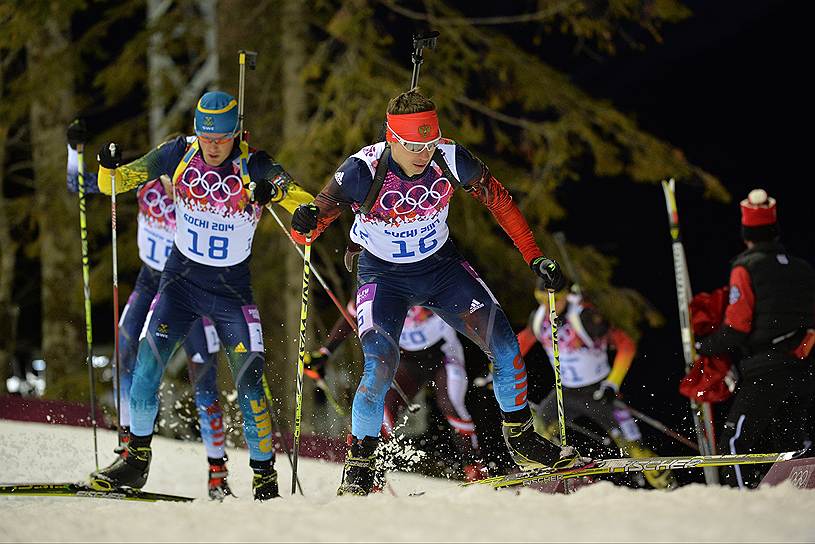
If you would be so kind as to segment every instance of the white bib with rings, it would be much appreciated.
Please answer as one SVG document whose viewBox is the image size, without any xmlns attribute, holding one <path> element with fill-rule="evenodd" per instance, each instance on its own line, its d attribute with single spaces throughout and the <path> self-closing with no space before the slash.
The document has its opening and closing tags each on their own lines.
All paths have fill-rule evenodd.
<svg viewBox="0 0 815 544">
<path fill-rule="evenodd" d="M 174 181 L 177 227 L 175 237 L 175 243 L 182 254 L 196 262 L 210 266 L 227 267 L 243 262 L 250 256 L 254 234 L 263 209 L 249 201 L 249 193 L 244 188 L 244 170 L 248 157 L 247 149 L 242 142 L 240 157 L 223 166 L 213 167 L 206 164 L 198 151 L 197 140 L 191 145 L 175 172 Z"/>
<path fill-rule="evenodd" d="M 447 222 L 449 203 L 455 188 L 452 182 L 446 178 L 438 166 L 432 161 L 424 174 L 415 179 L 407 180 L 401 178 L 391 171 L 387 172 L 380 193 L 368 214 L 357 213 L 350 235 L 351 239 L 379 258 L 393 263 L 410 263 L 425 259 L 440 249 L 448 239 L 449 233 Z M 368 165 L 371 175 L 375 176 L 376 166 L 384 148 L 384 141 L 362 149 L 352 157 L 362 160 Z M 439 146 L 453 174 L 457 176 L 455 160 L 455 144 L 443 144 Z"/>
<path fill-rule="evenodd" d="M 176 230 L 175 205 L 171 198 L 167 196 L 161 181 L 157 179 L 147 183 L 140 188 L 137 195 L 139 205 L 137 242 L 140 258 L 148 267 L 161 272 L 172 249 Z"/>
</svg>

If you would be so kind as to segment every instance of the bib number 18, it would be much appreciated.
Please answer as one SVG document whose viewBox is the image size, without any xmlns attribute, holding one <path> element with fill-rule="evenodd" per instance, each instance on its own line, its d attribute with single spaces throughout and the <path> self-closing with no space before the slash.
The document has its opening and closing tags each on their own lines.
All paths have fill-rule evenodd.
<svg viewBox="0 0 815 544">
<path fill-rule="evenodd" d="M 192 229 L 188 229 L 188 232 L 191 236 L 191 246 L 187 249 L 198 256 L 207 256 L 212 259 L 217 260 L 223 260 L 227 258 L 228 254 L 228 250 L 229 238 L 218 236 L 209 236 L 207 247 L 199 249 L 199 233 Z M 201 249 L 204 249 L 208 252 L 205 254 Z"/>
</svg>

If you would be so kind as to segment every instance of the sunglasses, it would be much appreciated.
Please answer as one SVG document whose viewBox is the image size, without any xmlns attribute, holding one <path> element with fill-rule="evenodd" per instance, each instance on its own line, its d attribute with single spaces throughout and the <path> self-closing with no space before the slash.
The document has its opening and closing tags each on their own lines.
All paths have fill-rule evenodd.
<svg viewBox="0 0 815 544">
<path fill-rule="evenodd" d="M 417 142 L 405 140 L 396 133 L 390 126 L 386 124 L 387 128 L 404 148 L 409 152 L 416 154 L 422 153 L 425 149 L 430 152 L 434 152 L 441 138 L 441 132 L 436 139 L 428 142 Z"/>
<path fill-rule="evenodd" d="M 208 144 L 223 144 L 227 143 L 231 141 L 235 138 L 235 133 L 225 135 L 221 136 L 197 135 L 198 139 Z"/>
</svg>

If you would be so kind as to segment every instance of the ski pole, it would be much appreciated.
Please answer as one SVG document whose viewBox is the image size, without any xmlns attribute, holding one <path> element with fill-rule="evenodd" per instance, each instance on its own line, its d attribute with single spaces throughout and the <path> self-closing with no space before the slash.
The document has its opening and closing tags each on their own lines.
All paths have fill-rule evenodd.
<svg viewBox="0 0 815 544">
<path fill-rule="evenodd" d="M 414 413 L 421 409 L 421 405 L 415 403 L 411 403 L 404 391 L 395 379 L 391 383 L 391 388 L 395 390 L 402 400 L 406 405 L 409 412 Z"/>
<path fill-rule="evenodd" d="M 651 426 L 655 429 L 676 440 L 681 443 L 698 452 L 699 450 L 699 446 L 686 437 L 668 427 L 659 421 L 641 412 L 630 406 L 626 405 L 626 407 L 633 416 Z"/>
<path fill-rule="evenodd" d="M 675 182 L 673 178 L 668 181 L 662 180 L 662 186 L 668 215 L 670 232 L 672 240 L 672 247 L 681 337 L 686 372 L 691 369 L 695 358 L 693 331 L 691 326 L 690 305 L 689 307 L 691 290 L 684 248 L 681 236 L 675 193 Z M 712 419 L 712 409 L 709 403 L 698 403 L 691 398 L 690 405 L 700 453 L 706 455 L 715 454 L 715 444 Z M 710 467 L 704 469 L 706 485 L 718 484 L 718 473 L 715 468 Z"/>
<path fill-rule="evenodd" d="M 560 370 L 560 362 L 558 340 L 557 312 L 555 308 L 555 296 L 554 291 L 548 290 L 549 310 L 549 315 L 551 327 L 551 334 L 553 350 L 553 363 L 558 413 L 561 447 L 566 446 L 566 435 L 565 418 L 563 400 L 563 391 Z"/>
<path fill-rule="evenodd" d="M 339 300 L 320 274 L 314 264 L 311 264 L 311 270 L 315 277 L 349 324 L 356 333 L 357 329 L 356 321 L 352 318 L 344 305 Z M 267 204 L 267 208 L 290 241 L 302 258 L 305 258 L 303 251 L 291 235 L 290 231 L 286 228 L 279 216 L 274 209 L 271 204 Z"/>
<path fill-rule="evenodd" d="M 298 461 L 300 442 L 301 425 L 303 394 L 303 377 L 304 369 L 306 333 L 309 287 L 311 246 L 311 235 L 306 237 L 304 255 L 304 262 L 300 319 L 299 336 L 299 344 L 296 385 L 296 400 L 293 455 L 293 465 L 292 486 L 291 493 L 295 494 L 296 488 Z"/>
<path fill-rule="evenodd" d="M 319 273 L 317 267 L 312 263 L 310 266 L 312 272 L 332 301 L 355 332 L 358 332 L 356 321 L 351 316 L 343 304 L 339 300 L 323 278 Z M 301 257 L 305 258 L 304 252 L 293 238 L 272 206 L 269 204 L 267 208 Z M 332 396 L 327 386 L 324 387 L 315 379 L 316 385 L 322 388 L 326 393 L 326 397 L 338 413 L 342 416 L 347 415 L 347 411 L 340 406 Z M 420 405 L 410 403 L 397 381 L 394 379 L 393 383 L 394 387 L 407 406 L 410 413 L 414 413 L 420 409 Z M 314 377 L 307 373 L 313 380 Z M 325 384 L 324 379 L 321 383 Z"/>
<path fill-rule="evenodd" d="M 339 416 L 343 417 L 347 416 L 347 411 L 338 402 L 332 393 L 328 385 L 322 377 L 315 370 L 309 369 L 304 370 L 305 375 L 312 379 L 315 383 L 315 385 L 321 389 L 325 395 L 329 403 Z"/>
<path fill-rule="evenodd" d="M 265 373 L 262 374 L 262 384 L 267 400 L 269 410 L 272 418 L 273 427 L 273 433 L 279 434 L 280 438 L 280 443 L 282 448 L 286 454 L 290 464 L 293 470 L 293 462 L 291 453 L 282 434 L 282 427 L 280 426 L 278 418 L 272 405 L 273 401 L 273 397 Z M 297 477 L 296 482 L 301 495 L 303 495 L 302 487 L 298 478 Z"/>
<path fill-rule="evenodd" d="M 115 168 L 111 172 L 111 220 L 112 240 L 111 239 L 112 261 L 113 299 L 114 333 L 114 362 L 116 373 L 115 385 L 117 394 L 116 396 L 117 424 L 120 420 L 121 408 L 121 391 L 119 347 L 119 323 L 118 278 L 117 239 L 117 217 Z M 110 147 L 111 155 L 115 154 L 115 144 L 111 143 Z M 121 438 L 121 433 L 118 433 L 119 437 L 118 445 L 122 447 Z"/>
<path fill-rule="evenodd" d="M 257 52 L 243 50 L 239 50 L 239 99 L 238 103 L 239 109 L 239 123 L 240 139 L 244 140 L 244 117 L 245 107 L 244 102 L 245 80 L 245 69 L 247 65 L 250 70 L 254 70 L 256 66 Z"/>
<path fill-rule="evenodd" d="M 95 466 L 99 471 L 96 411 L 96 382 L 93 368 L 92 343 L 92 320 L 89 275 L 89 263 L 88 240 L 86 209 L 85 177 L 84 172 L 84 144 L 77 144 L 78 162 L 78 190 L 80 225 L 83 284 L 87 353 L 87 359 L 90 393 L 90 412 L 93 435 Z"/>
<path fill-rule="evenodd" d="M 262 378 L 262 384 L 267 401 L 268 407 L 273 424 L 280 436 L 280 442 L 283 449 L 286 454 L 292 469 L 292 495 L 299 489 L 300 495 L 304 495 L 296 470 L 299 433 L 299 419 L 297 423 L 298 427 L 295 433 L 295 456 L 293 457 L 282 435 L 282 428 L 272 405 L 273 397 L 264 371 Z M 247 65 L 253 71 L 256 66 L 257 53 L 252 51 L 239 50 L 239 98 L 238 102 L 239 112 L 239 137 L 241 141 L 245 139 L 244 125 L 245 113 L 245 69 Z M 254 193 L 255 183 L 251 182 L 249 188 L 250 192 Z M 298 383 L 298 390 L 302 388 L 302 384 Z M 299 398 L 298 403 L 303 402 Z M 303 379 L 298 377 L 299 382 Z"/>
</svg>

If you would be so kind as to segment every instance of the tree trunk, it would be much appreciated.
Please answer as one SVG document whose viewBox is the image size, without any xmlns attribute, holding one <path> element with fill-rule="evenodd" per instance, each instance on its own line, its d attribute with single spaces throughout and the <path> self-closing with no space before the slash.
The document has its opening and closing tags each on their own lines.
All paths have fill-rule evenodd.
<svg viewBox="0 0 815 544">
<path fill-rule="evenodd" d="M 69 59 L 70 45 L 67 38 L 67 19 L 53 14 L 32 36 L 28 43 L 28 72 L 34 94 L 31 98 L 30 116 L 33 166 L 36 190 L 35 203 L 38 213 L 39 239 L 42 277 L 41 303 L 42 307 L 42 357 L 46 362 L 50 396 L 86 398 L 86 388 L 75 387 L 85 379 L 84 320 L 81 302 L 81 260 L 76 197 L 67 193 L 65 186 L 65 129 L 74 110 L 71 63 Z"/>
<path fill-rule="evenodd" d="M 16 254 L 19 245 L 11 235 L 11 226 L 7 208 L 10 203 L 6 200 L 4 192 L 6 149 L 9 127 L 3 118 L 0 122 L 0 378 L 10 371 L 16 345 L 19 306 L 15 304 L 12 295 L 15 274 Z M 0 102 L 4 97 L 4 71 L 5 55 L 0 57 Z"/>
<path fill-rule="evenodd" d="M 281 74 L 283 128 L 283 142 L 298 142 L 304 131 L 307 112 L 306 91 L 301 72 L 307 57 L 307 26 L 304 4 L 299 0 L 283 0 L 281 7 L 280 19 L 281 29 L 280 44 L 282 61 Z M 285 286 L 283 294 L 286 311 L 285 329 L 288 340 L 285 361 L 288 361 L 288 369 L 280 368 L 281 376 L 291 376 L 290 384 L 294 384 L 298 354 L 299 320 L 301 303 L 303 262 L 298 253 L 292 249 L 285 251 Z M 283 165 L 297 177 L 296 172 L 305 170 L 303 164 L 298 164 L 295 158 Z M 307 422 L 311 419 L 307 417 L 302 420 Z M 315 347 L 307 344 L 307 349 Z"/>
</svg>

